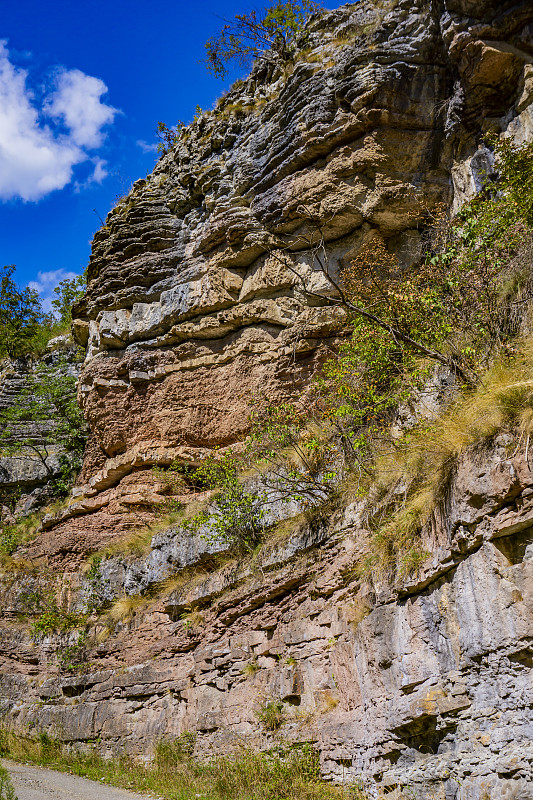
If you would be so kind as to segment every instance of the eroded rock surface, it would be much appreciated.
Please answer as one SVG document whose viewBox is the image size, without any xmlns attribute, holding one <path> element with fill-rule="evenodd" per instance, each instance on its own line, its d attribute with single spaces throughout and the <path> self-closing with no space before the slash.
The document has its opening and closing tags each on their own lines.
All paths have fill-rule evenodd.
<svg viewBox="0 0 533 800">
<path fill-rule="evenodd" d="M 175 529 L 154 537 L 145 556 L 109 556 L 100 565 L 100 582 L 112 596 L 140 590 L 131 584 L 142 576 L 144 591 L 160 586 L 157 564 L 165 552 L 173 556 L 179 580 L 141 605 L 82 655 L 91 669 L 57 671 L 58 655 L 77 640 L 74 635 L 46 636 L 37 648 L 16 616 L 23 610 L 23 593 L 46 573 L 3 585 L 3 614 L 13 621 L 1 628 L 1 685 L 4 719 L 19 727 L 39 725 L 73 743 L 100 738 L 103 751 L 124 747 L 142 752 L 159 738 L 196 730 L 198 752 L 225 751 L 243 741 L 265 748 L 280 736 L 291 741 L 314 741 L 320 749 L 325 773 L 337 779 L 363 779 L 371 792 L 409 786 L 422 798 L 470 800 L 533 796 L 533 686 L 533 480 L 529 463 L 506 436 L 489 448 L 470 451 L 461 460 L 446 503 L 427 528 L 422 545 L 434 552 L 416 578 L 392 590 L 384 584 L 373 597 L 355 577 L 368 534 L 360 527 L 358 502 L 335 514 L 297 521 L 282 539 L 271 542 L 255 563 L 205 561 L 206 549 L 200 542 L 188 544 Z M 268 700 L 281 700 L 285 710 L 279 733 L 264 732 L 257 715 Z M 83 578 L 81 598 L 86 600 L 91 588 Z M 94 634 L 105 631 L 105 618 L 100 619 Z M 196 564 L 196 572 L 182 571 Z"/>
<path fill-rule="evenodd" d="M 361 244 L 377 234 L 408 264 L 419 254 L 421 207 L 436 200 L 459 203 L 479 189 L 489 161 L 482 143 L 484 132 L 510 128 L 519 139 L 531 133 L 532 53 L 531 10 L 528 3 L 469 4 L 403 1 L 347 5 L 311 23 L 310 46 L 290 67 L 273 70 L 258 64 L 243 83 L 184 131 L 176 147 L 115 207 L 94 239 L 87 297 L 78 308 L 77 337 L 89 347 L 79 391 L 93 433 L 81 482 L 103 489 L 115 483 L 135 465 L 156 463 L 165 457 L 193 461 L 214 446 L 232 445 L 246 433 L 250 400 L 259 394 L 278 402 L 305 386 L 338 334 L 342 316 L 326 303 L 331 291 L 302 241 L 310 231 L 309 217 L 320 217 L 330 268 L 335 273 L 351 261 Z M 280 245 L 290 248 L 281 260 L 274 250 Z M 323 302 L 305 293 L 304 287 L 324 296 Z"/>
<path fill-rule="evenodd" d="M 196 461 L 216 447 L 240 442 L 246 434 L 249 404 L 256 395 L 278 401 L 301 392 L 343 332 L 344 318 L 304 245 L 313 214 L 321 217 L 329 266 L 337 273 L 371 236 L 381 236 L 407 265 L 421 252 L 421 207 L 438 200 L 457 206 L 478 191 L 493 165 L 482 136 L 493 130 L 527 142 L 533 135 L 533 10 L 529 2 L 402 1 L 347 5 L 311 23 L 311 47 L 284 71 L 255 67 L 247 80 L 184 132 L 176 145 L 112 212 L 94 239 L 87 296 L 77 307 L 76 337 L 88 347 L 79 392 L 92 431 L 79 487 L 60 518 L 45 520 L 43 533 L 20 554 L 33 566 L 2 576 L 0 641 L 1 695 L 5 719 L 22 730 L 35 725 L 74 743 L 99 738 L 104 753 L 120 747 L 145 752 L 157 738 L 196 730 L 198 754 L 226 749 L 243 741 L 267 748 L 274 738 L 259 723 L 258 712 L 270 699 L 283 702 L 284 718 L 279 735 L 293 741 L 314 741 L 321 751 L 324 773 L 339 780 L 364 779 L 370 794 L 411 786 L 422 800 L 528 800 L 532 799 L 533 480 L 526 451 L 504 437 L 465 455 L 422 543 L 431 554 L 416 577 L 392 588 L 384 583 L 372 596 L 357 577 L 367 540 L 359 503 L 309 519 L 299 508 L 277 509 L 285 529 L 255 559 L 243 561 L 177 526 L 167 526 L 136 552 L 106 551 L 91 574 L 86 557 L 147 524 L 166 493 L 150 466 Z M 92 615 L 89 641 L 77 650 L 77 634 L 48 635 L 35 644 L 20 618 L 28 591 L 49 591 L 63 572 L 59 600 L 73 610 L 91 609 L 91 598 L 125 598 L 122 618 Z M 68 659 L 81 659 L 88 667 L 68 673 Z"/>
</svg>

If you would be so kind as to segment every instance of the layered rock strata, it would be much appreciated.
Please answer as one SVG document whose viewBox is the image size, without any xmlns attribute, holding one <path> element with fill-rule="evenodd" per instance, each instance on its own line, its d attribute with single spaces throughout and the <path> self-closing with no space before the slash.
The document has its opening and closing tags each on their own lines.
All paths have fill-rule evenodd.
<svg viewBox="0 0 533 800">
<path fill-rule="evenodd" d="M 75 331 L 88 350 L 79 394 L 93 433 L 81 482 L 86 493 L 110 487 L 133 468 L 176 458 L 193 462 L 211 448 L 233 444 L 245 436 L 250 401 L 256 394 L 278 401 L 302 389 L 333 343 L 341 321 L 327 302 L 331 291 L 303 241 L 314 231 L 310 219 L 320 218 L 329 267 L 335 275 L 370 237 L 381 236 L 406 264 L 419 256 L 421 209 L 434 201 L 459 202 L 479 188 L 491 156 L 481 146 L 484 132 L 511 128 L 518 137 L 531 133 L 532 55 L 531 10 L 528 3 L 478 4 L 418 1 L 350 4 L 311 22 L 307 47 L 292 64 L 269 70 L 259 62 L 249 77 L 181 133 L 177 144 L 110 214 L 94 239 L 87 296 L 78 309 Z"/>
<path fill-rule="evenodd" d="M 61 475 L 61 458 L 65 453 L 62 443 L 54 439 L 54 422 L 52 415 L 48 422 L 29 422 L 12 426 L 12 434 L 4 443 L 6 452 L 0 456 L 0 502 L 5 520 L 12 517 L 9 507 L 17 514 L 34 510 L 52 499 L 51 482 Z M 78 377 L 80 369 L 77 357 L 77 348 L 68 335 L 52 339 L 45 354 L 40 359 L 32 358 L 0 361 L 0 411 L 11 408 L 31 384 L 42 367 L 48 368 L 61 361 L 70 374 Z M 31 442 L 32 447 L 20 446 L 26 442 Z"/>
<path fill-rule="evenodd" d="M 321 752 L 325 773 L 337 779 L 363 780 L 370 794 L 409 786 L 421 800 L 490 800 L 533 797 L 533 687 L 533 481 L 527 456 L 504 434 L 492 446 L 463 455 L 443 506 L 425 531 L 421 545 L 434 553 L 416 578 L 392 590 L 384 584 L 372 598 L 354 575 L 369 536 L 360 523 L 359 501 L 331 517 L 326 514 L 310 521 L 302 516 L 251 565 L 206 560 L 206 548 L 171 531 L 155 537 L 146 556 L 109 556 L 100 564 L 100 590 L 114 596 L 160 585 L 156 564 L 170 559 L 182 577 L 143 605 L 105 633 L 105 617 L 94 628 L 102 643 L 88 647 L 83 658 L 91 667 L 74 675 L 55 673 L 57 656 L 74 638 L 47 636 L 37 648 L 18 619 L 31 578 L 3 585 L 4 620 L 1 632 L 1 688 L 4 719 L 22 730 L 36 726 L 75 744 L 98 739 L 104 753 L 122 748 L 144 752 L 158 739 L 196 731 L 198 753 L 228 751 L 244 741 L 265 748 L 279 740 L 315 742 Z M 263 731 L 257 715 L 270 700 L 282 701 L 284 722 L 276 735 Z M 94 589 L 94 580 L 83 585 L 79 603 Z M 42 570 L 33 580 L 46 580 Z"/>
<path fill-rule="evenodd" d="M 114 541 L 150 522 L 150 508 L 164 501 L 165 488 L 150 471 L 152 464 L 195 463 L 213 448 L 239 443 L 247 433 L 249 403 L 257 395 L 276 401 L 304 392 L 316 368 L 337 344 L 345 320 L 305 243 L 319 217 L 328 266 L 336 276 L 370 237 L 381 236 L 406 265 L 416 260 L 423 245 L 422 210 L 436 200 L 457 206 L 479 189 L 494 165 L 483 135 L 494 130 L 527 142 L 533 135 L 533 11 L 529 2 L 475 2 L 469 0 L 350 4 L 311 22 L 307 49 L 291 65 L 271 71 L 257 64 L 248 78 L 182 133 L 175 146 L 111 213 L 94 239 L 87 296 L 77 307 L 76 336 L 87 348 L 79 395 L 92 430 L 83 472 L 71 503 L 20 556 L 34 566 L 2 576 L 1 685 L 4 719 L 25 731 L 30 724 L 81 745 L 98 737 L 104 753 L 122 747 L 145 753 L 157 738 L 197 730 L 197 754 L 228 749 L 243 740 L 268 748 L 273 740 L 260 726 L 257 712 L 272 699 L 283 704 L 282 738 L 317 743 L 326 775 L 342 780 L 363 779 L 371 796 L 399 787 L 413 787 L 423 800 L 529 800 L 532 786 L 532 482 L 527 454 L 504 437 L 490 447 L 464 454 L 442 507 L 424 533 L 423 546 L 433 554 L 414 581 L 369 595 L 355 575 L 368 538 L 357 503 L 311 520 L 280 504 L 286 526 L 252 563 L 241 563 L 222 548 L 169 525 L 127 556 Z M 51 591 L 64 606 L 80 611 L 124 595 L 122 619 L 93 616 L 83 658 L 90 668 L 69 675 L 60 654 L 77 645 L 77 634 L 32 641 L 20 617 L 28 591 Z M 104 547 L 97 569 L 87 578 L 87 555 Z"/>
</svg>

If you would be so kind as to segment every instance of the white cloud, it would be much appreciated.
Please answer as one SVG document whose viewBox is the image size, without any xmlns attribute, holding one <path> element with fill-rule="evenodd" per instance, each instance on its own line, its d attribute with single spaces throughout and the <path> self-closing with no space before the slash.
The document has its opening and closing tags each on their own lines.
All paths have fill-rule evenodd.
<svg viewBox="0 0 533 800">
<path fill-rule="evenodd" d="M 71 280 L 78 277 L 76 273 L 61 268 L 43 272 L 39 271 L 37 275 L 37 279 L 29 282 L 28 287 L 37 291 L 41 299 L 43 309 L 46 313 L 50 313 L 52 309 L 51 301 L 58 296 L 54 293 L 54 288 L 58 286 L 59 282 L 66 279 Z"/>
<path fill-rule="evenodd" d="M 81 182 L 77 181 L 74 184 L 76 194 L 94 183 L 101 184 L 108 175 L 109 174 L 106 168 L 108 162 L 100 158 L 96 157 L 92 159 L 94 165 L 94 169 L 91 175 L 86 180 Z"/>
<path fill-rule="evenodd" d="M 62 120 L 70 132 L 71 140 L 80 147 L 95 148 L 101 146 L 104 136 L 102 129 L 105 125 L 112 123 L 117 110 L 101 102 L 101 96 L 107 92 L 107 88 L 104 82 L 98 78 L 89 76 L 76 69 L 72 70 L 61 69 L 56 74 L 56 89 L 45 104 L 44 110 L 47 115 L 56 120 Z"/>
<path fill-rule="evenodd" d="M 55 190 L 64 188 L 72 180 L 74 167 L 90 159 L 89 150 L 99 147 L 104 139 L 103 127 L 112 122 L 117 111 L 101 102 L 101 97 L 106 91 L 105 84 L 99 79 L 88 76 L 78 70 L 61 70 L 56 73 L 54 88 L 39 106 L 33 93 L 27 84 L 28 72 L 11 63 L 5 41 L 0 40 L 0 199 L 4 200 L 19 197 L 27 201 L 35 201 Z M 103 179 L 105 170 L 103 161 L 95 160 L 94 181 Z M 44 122 L 46 116 L 56 124 Z M 58 123 L 62 123 L 67 131 L 61 130 Z"/>
<path fill-rule="evenodd" d="M 144 153 L 153 152 L 158 152 L 158 144 L 151 144 L 143 140 L 137 140 L 136 143 L 142 150 Z"/>
<path fill-rule="evenodd" d="M 108 176 L 108 172 L 105 168 L 107 164 L 107 161 L 97 158 L 93 160 L 95 165 L 94 171 L 91 177 L 90 176 L 90 181 L 100 184 Z"/>
</svg>

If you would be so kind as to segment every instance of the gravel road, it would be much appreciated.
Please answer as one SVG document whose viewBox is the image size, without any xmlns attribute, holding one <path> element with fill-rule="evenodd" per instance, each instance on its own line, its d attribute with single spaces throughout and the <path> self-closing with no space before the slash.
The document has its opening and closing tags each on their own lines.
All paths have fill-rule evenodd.
<svg viewBox="0 0 533 800">
<path fill-rule="evenodd" d="M 83 778 L 38 767 L 27 766 L 5 760 L 1 762 L 9 772 L 19 800 L 154 800 L 146 796 L 137 794 Z"/>
</svg>

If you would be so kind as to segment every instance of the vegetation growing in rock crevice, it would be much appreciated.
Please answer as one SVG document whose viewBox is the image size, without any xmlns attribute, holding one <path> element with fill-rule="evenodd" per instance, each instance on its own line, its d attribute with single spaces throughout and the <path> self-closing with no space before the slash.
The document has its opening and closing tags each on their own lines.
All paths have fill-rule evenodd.
<svg viewBox="0 0 533 800">
<path fill-rule="evenodd" d="M 339 301 L 350 312 L 353 334 L 331 358 L 306 395 L 290 403 L 259 402 L 252 408 L 250 437 L 244 449 L 217 453 L 195 469 L 178 465 L 158 473 L 178 495 L 185 485 L 213 492 L 200 511 L 183 511 L 180 528 L 249 558 L 267 540 L 269 504 L 290 502 L 310 512 L 327 503 L 343 503 L 347 493 L 366 498 L 367 521 L 372 533 L 368 556 L 358 572 L 367 576 L 383 573 L 402 579 L 421 564 L 427 556 L 419 534 L 439 500 L 441 490 L 463 450 L 507 427 L 528 438 L 533 402 L 529 382 L 533 375 L 532 347 L 527 334 L 532 292 L 530 265 L 533 256 L 532 213 L 533 145 L 517 148 L 507 140 L 495 143 L 500 175 L 498 184 L 490 184 L 451 221 L 439 210 L 423 208 L 417 219 L 425 229 L 425 247 L 420 263 L 404 271 L 380 239 L 373 239 L 343 273 Z M 435 400 L 435 387 L 443 375 L 449 385 L 443 411 L 435 418 L 435 408 L 423 409 L 425 395 Z M 309 255 L 325 259 L 323 242 L 318 240 Z M 371 318 L 358 309 L 372 308 Z M 408 421 L 399 422 L 398 409 Z"/>
<path fill-rule="evenodd" d="M 421 546 L 419 533 L 429 521 L 436 507 L 443 500 L 455 466 L 461 454 L 470 447 L 490 442 L 498 433 L 511 433 L 514 452 L 521 448 L 527 453 L 533 429 L 533 338 L 529 335 L 515 343 L 512 354 L 504 353 L 482 376 L 482 382 L 474 389 L 461 394 L 431 423 L 421 423 L 394 443 L 377 451 L 372 485 L 369 495 L 369 524 L 374 533 L 369 554 L 363 566 L 362 574 L 376 572 L 382 574 L 399 572 L 400 578 L 413 571 L 428 555 Z M 400 497 L 396 489 L 403 486 Z"/>
<path fill-rule="evenodd" d="M 242 465 L 242 458 L 231 450 L 219 456 L 215 455 L 208 458 L 199 466 L 193 469 L 183 469 L 196 488 L 215 491 L 212 500 L 203 510 L 181 521 L 180 528 L 185 532 L 200 536 L 209 543 L 216 543 L 233 547 L 244 552 L 252 552 L 260 540 L 264 513 L 264 497 L 262 493 L 256 493 L 248 490 L 239 478 L 239 470 Z"/>
<path fill-rule="evenodd" d="M 252 432 L 244 454 L 226 454 L 221 461 L 230 458 L 232 490 L 226 511 L 211 518 L 206 511 L 194 524 L 212 524 L 212 537 L 236 540 L 253 517 L 249 509 L 257 509 L 256 531 L 269 495 L 268 481 L 274 479 L 278 497 L 319 504 L 339 491 L 339 484 L 347 468 L 360 492 L 368 493 L 373 483 L 389 486 L 381 491 L 391 499 L 370 520 L 377 530 L 368 564 L 402 574 L 418 566 L 426 555 L 416 537 L 437 497 L 436 488 L 467 441 L 471 443 L 495 430 L 492 424 L 473 426 L 458 446 L 444 443 L 454 415 L 464 413 L 459 400 L 441 420 L 428 424 L 426 412 L 414 409 L 441 374 L 448 375 L 456 393 L 465 391 L 469 407 L 487 407 L 500 424 L 530 408 L 529 389 L 516 393 L 508 376 L 520 373 L 526 383 L 532 369 L 528 343 L 520 338 L 527 324 L 533 291 L 530 268 L 533 252 L 533 144 L 517 148 L 508 140 L 494 141 L 499 174 L 498 184 L 490 184 L 451 221 L 439 210 L 422 209 L 419 221 L 429 233 L 421 262 L 405 272 L 379 238 L 364 247 L 338 281 L 331 277 L 323 238 L 309 252 L 338 291 L 337 302 L 345 307 L 351 319 L 354 334 L 325 365 L 312 394 L 300 402 L 277 405 L 262 402 L 252 413 Z M 262 463 L 261 495 L 239 488 L 238 472 Z M 211 487 L 219 486 L 218 504 L 224 501 L 228 475 L 216 477 L 216 458 L 210 461 Z M 412 421 L 392 435 L 391 428 L 401 407 L 412 407 Z M 401 475 L 385 466 L 388 459 L 410 466 Z M 436 479 L 431 486 L 421 478 L 430 462 Z M 220 529 L 233 497 L 232 524 Z M 447 456 L 434 464 L 428 454 L 438 448 Z M 393 488 L 401 482 L 405 487 L 399 499 Z M 426 453 L 417 466 L 413 452 Z M 376 501 L 376 488 L 369 495 L 370 504 Z"/>
<path fill-rule="evenodd" d="M 9 557 L 15 552 L 17 548 L 34 538 L 37 534 L 41 520 L 41 514 L 33 513 L 21 519 L 15 520 L 9 523 L 4 523 L 0 525 L 0 563 L 9 563 Z"/>
<path fill-rule="evenodd" d="M 533 374 L 530 340 L 520 338 L 528 330 L 533 287 L 530 274 L 533 257 L 533 145 L 518 147 L 507 139 L 493 142 L 500 179 L 495 184 L 487 183 L 485 189 L 451 221 L 437 215 L 422 263 L 404 273 L 380 241 L 370 243 L 344 272 L 340 298 L 353 319 L 354 335 L 326 365 L 319 383 L 325 418 L 342 422 L 362 464 L 371 469 L 360 485 L 370 491 L 368 506 L 377 503 L 377 484 L 388 501 L 380 503 L 380 512 L 369 516 L 376 531 L 367 565 L 402 575 L 416 567 L 426 557 L 417 535 L 431 511 L 457 457 L 466 446 L 494 434 L 499 427 L 530 413 L 532 397 L 528 383 Z M 444 368 L 455 377 L 455 391 L 464 393 L 441 417 L 427 423 L 428 410 L 423 408 L 424 393 L 432 391 L 431 381 Z M 411 422 L 391 436 L 391 427 L 401 406 L 412 407 Z M 476 419 L 469 412 L 476 408 Z"/>
</svg>

